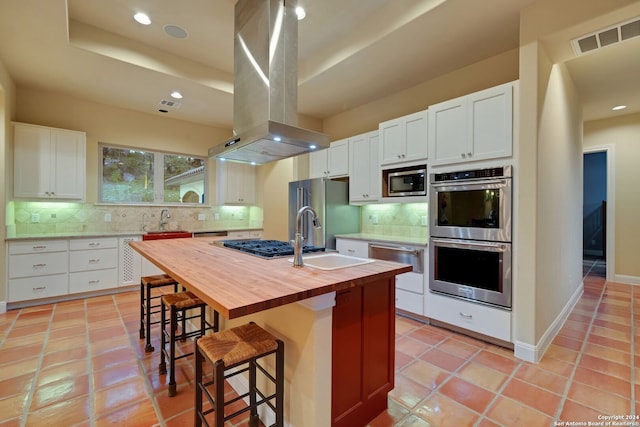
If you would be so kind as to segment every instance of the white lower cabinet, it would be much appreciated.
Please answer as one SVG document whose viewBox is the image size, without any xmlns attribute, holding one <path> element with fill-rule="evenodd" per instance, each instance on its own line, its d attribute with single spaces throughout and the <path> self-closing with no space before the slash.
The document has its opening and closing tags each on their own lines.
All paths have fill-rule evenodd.
<svg viewBox="0 0 640 427">
<path fill-rule="evenodd" d="M 505 341 L 511 342 L 511 312 L 506 310 L 443 295 L 434 293 L 429 293 L 426 297 L 426 311 L 425 315 L 430 318 L 478 333 Z"/>
<path fill-rule="evenodd" d="M 54 297 L 68 294 L 68 273 L 59 274 L 44 276 L 21 278 L 9 280 L 9 295 L 8 302 L 13 302 Z"/>
<path fill-rule="evenodd" d="M 408 272 L 396 276 L 396 308 L 419 315 L 424 315 L 424 275 L 420 273 Z"/>
<path fill-rule="evenodd" d="M 8 246 L 8 301 L 12 302 L 60 296 L 68 293 L 68 243 L 65 239 L 64 240 L 30 241 L 10 242 Z"/>
<path fill-rule="evenodd" d="M 352 256 L 362 258 L 368 258 L 368 246 L 369 242 L 365 241 L 361 241 L 349 239 L 337 238 L 336 241 L 336 249 L 340 254 Z"/>
<path fill-rule="evenodd" d="M 75 239 L 70 241 L 69 264 L 69 294 L 88 292 L 113 288 L 118 287 L 118 242 L 117 238 L 93 238 L 91 239 Z"/>
<path fill-rule="evenodd" d="M 262 230 L 244 230 L 240 231 L 229 231 L 226 236 L 231 239 L 258 239 L 262 238 Z"/>
<path fill-rule="evenodd" d="M 129 246 L 130 242 L 142 240 L 140 236 L 127 236 L 119 238 L 118 282 L 119 286 L 126 286 L 135 285 L 140 283 L 142 267 L 142 257 L 139 253 Z"/>
</svg>

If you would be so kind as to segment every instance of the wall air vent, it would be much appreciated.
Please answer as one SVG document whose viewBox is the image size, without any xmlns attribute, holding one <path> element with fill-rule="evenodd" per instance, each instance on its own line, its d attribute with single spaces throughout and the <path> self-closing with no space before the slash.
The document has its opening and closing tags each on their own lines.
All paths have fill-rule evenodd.
<svg viewBox="0 0 640 427">
<path fill-rule="evenodd" d="M 575 54 L 579 56 L 591 51 L 635 37 L 640 36 L 640 18 L 633 18 L 635 19 L 609 27 L 601 29 L 595 32 L 572 40 L 572 44 Z"/>
<path fill-rule="evenodd" d="M 180 108 L 181 104 L 181 103 L 176 101 L 164 99 L 163 98 L 160 102 L 160 106 L 170 109 L 175 109 Z"/>
</svg>

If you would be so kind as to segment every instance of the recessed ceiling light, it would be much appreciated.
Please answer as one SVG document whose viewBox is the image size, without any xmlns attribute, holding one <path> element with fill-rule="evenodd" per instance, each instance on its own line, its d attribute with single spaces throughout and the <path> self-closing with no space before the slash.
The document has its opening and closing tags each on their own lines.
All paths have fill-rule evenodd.
<svg viewBox="0 0 640 427">
<path fill-rule="evenodd" d="M 139 23 L 145 25 L 149 25 L 151 22 L 150 18 L 145 14 L 141 12 L 134 14 L 134 19 Z"/>
<path fill-rule="evenodd" d="M 616 111 L 625 109 L 626 108 L 628 107 L 625 105 L 619 105 L 614 107 L 613 106 L 612 110 Z"/>
<path fill-rule="evenodd" d="M 298 20 L 301 20 L 305 18 L 306 14 L 305 10 L 301 6 L 297 6 L 295 9 L 295 10 Z"/>
<path fill-rule="evenodd" d="M 183 97 L 183 96 L 180 92 L 176 91 L 174 91 L 169 95 L 175 99 L 182 99 Z"/>
</svg>

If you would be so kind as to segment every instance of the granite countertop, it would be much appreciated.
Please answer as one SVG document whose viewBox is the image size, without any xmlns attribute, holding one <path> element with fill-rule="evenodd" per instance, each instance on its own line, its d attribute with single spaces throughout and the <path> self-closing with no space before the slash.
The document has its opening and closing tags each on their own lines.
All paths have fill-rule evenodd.
<svg viewBox="0 0 640 427">
<path fill-rule="evenodd" d="M 41 239 L 60 239 L 83 238 L 115 237 L 128 236 L 141 236 L 149 232 L 156 232 L 159 230 L 150 230 L 146 231 L 97 231 L 75 232 L 46 233 L 22 234 L 14 235 L 5 237 L 5 241 L 12 241 Z M 184 231 L 191 232 L 195 234 L 213 232 L 261 230 L 263 228 L 250 227 L 230 228 L 211 229 L 185 230 L 165 230 L 168 231 Z"/>
<path fill-rule="evenodd" d="M 407 236 L 395 236 L 364 233 L 351 233 L 349 234 L 339 234 L 334 237 L 338 238 L 342 238 L 346 239 L 367 241 L 385 243 L 409 244 L 423 246 L 428 246 L 428 236 L 413 237 Z"/>
</svg>

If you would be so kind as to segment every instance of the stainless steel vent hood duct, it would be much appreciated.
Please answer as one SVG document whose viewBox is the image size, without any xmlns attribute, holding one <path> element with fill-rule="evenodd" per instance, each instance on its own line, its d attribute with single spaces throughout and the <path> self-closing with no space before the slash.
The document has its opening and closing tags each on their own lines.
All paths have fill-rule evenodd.
<svg viewBox="0 0 640 427">
<path fill-rule="evenodd" d="M 329 146 L 329 136 L 297 127 L 297 96 L 298 22 L 295 12 L 296 0 L 238 0 L 235 6 L 234 68 L 234 137 L 224 143 L 209 149 L 209 156 L 239 161 L 261 164 L 293 156 Z"/>
</svg>

